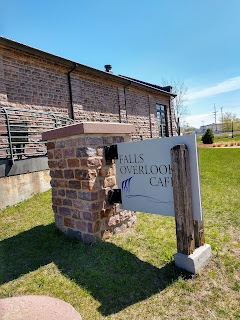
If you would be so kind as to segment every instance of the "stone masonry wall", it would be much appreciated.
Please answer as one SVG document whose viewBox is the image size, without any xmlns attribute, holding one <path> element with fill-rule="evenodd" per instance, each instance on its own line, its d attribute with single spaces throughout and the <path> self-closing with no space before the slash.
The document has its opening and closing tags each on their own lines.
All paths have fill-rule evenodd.
<svg viewBox="0 0 240 320">
<path fill-rule="evenodd" d="M 124 85 L 106 76 L 94 75 L 80 69 L 76 69 L 71 74 L 71 80 L 73 101 L 75 118 L 77 122 L 86 121 L 97 121 L 131 123 L 136 125 L 136 131 L 133 137 L 156 138 L 158 137 L 158 128 L 156 116 L 156 104 L 164 104 L 167 108 L 167 112 L 169 135 L 175 135 L 174 118 L 174 113 L 170 97 L 144 88 L 135 87 L 133 84 L 125 88 L 126 93 L 124 96 Z M 60 113 L 71 118 L 72 114 L 70 100 L 69 87 L 67 74 L 72 68 L 60 63 L 55 62 L 20 50 L 11 48 L 0 44 L 0 105 L 29 109 L 40 110 L 47 112 Z M 171 113 L 172 117 L 170 117 L 169 105 L 171 105 Z M 125 98 L 127 107 L 127 115 L 126 113 Z"/>
<path fill-rule="evenodd" d="M 3 46 L 0 45 L 0 74 L 1 80 L 5 90 L 5 96 L 1 99 L 0 103 L 6 106 L 11 106 L 19 108 L 31 109 L 48 112 L 59 113 L 71 117 L 71 114 L 69 92 L 67 78 L 68 67 L 47 60 L 21 51 Z"/>
<path fill-rule="evenodd" d="M 106 163 L 103 152 L 103 146 L 123 142 L 130 139 L 129 135 L 120 134 L 116 135 L 83 134 L 48 141 L 47 145 L 48 153 L 48 160 L 51 178 L 53 210 L 55 214 L 55 221 L 58 228 L 70 236 L 76 237 L 85 242 L 94 242 L 97 238 L 102 239 L 107 238 L 112 234 L 123 230 L 134 225 L 136 218 L 135 213 L 130 211 L 121 211 L 117 205 L 109 205 L 107 197 L 108 191 L 116 186 L 115 165 Z"/>
</svg>

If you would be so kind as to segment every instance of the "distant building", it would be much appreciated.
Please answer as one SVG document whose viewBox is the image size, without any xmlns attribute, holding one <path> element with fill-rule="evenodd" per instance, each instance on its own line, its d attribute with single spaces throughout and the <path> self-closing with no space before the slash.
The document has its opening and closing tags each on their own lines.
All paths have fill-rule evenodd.
<svg viewBox="0 0 240 320">
<path fill-rule="evenodd" d="M 217 124 L 213 123 L 211 124 L 200 126 L 200 128 L 198 132 L 200 133 L 206 131 L 207 129 L 211 129 L 214 132 L 220 132 L 224 131 L 222 129 L 222 124 L 220 123 Z"/>
</svg>

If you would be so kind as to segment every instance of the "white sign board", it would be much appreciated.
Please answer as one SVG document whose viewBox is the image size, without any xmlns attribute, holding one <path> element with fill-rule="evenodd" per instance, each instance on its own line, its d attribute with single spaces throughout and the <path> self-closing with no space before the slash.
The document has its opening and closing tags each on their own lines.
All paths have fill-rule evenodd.
<svg viewBox="0 0 240 320">
<path fill-rule="evenodd" d="M 192 194 L 193 220 L 202 220 L 201 194 L 200 187 L 199 167 L 196 140 L 195 135 L 182 136 L 159 139 L 152 139 L 141 141 L 123 143 L 117 144 L 118 150 L 118 160 L 115 160 L 116 165 L 117 183 L 119 189 L 121 189 L 122 199 L 122 207 L 123 209 L 169 216 L 174 216 L 174 207 L 173 196 L 172 179 L 171 158 L 170 151 L 172 147 L 178 144 L 185 144 L 188 148 L 190 160 L 191 188 Z"/>
</svg>

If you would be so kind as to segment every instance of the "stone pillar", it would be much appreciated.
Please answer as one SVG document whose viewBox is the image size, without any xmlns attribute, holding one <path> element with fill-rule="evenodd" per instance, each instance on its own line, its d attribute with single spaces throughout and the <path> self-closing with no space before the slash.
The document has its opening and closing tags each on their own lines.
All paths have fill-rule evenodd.
<svg viewBox="0 0 240 320">
<path fill-rule="evenodd" d="M 51 178 L 53 211 L 54 210 L 56 226 L 61 230 L 71 236 L 76 237 L 85 242 L 93 242 L 98 238 L 102 239 L 110 237 L 113 233 L 121 231 L 128 227 L 130 227 L 136 222 L 136 216 L 134 212 L 123 210 L 119 210 L 119 206 L 109 204 L 107 197 L 109 190 L 116 187 L 116 180 L 115 167 L 114 163 L 108 165 L 105 160 L 103 146 L 107 145 L 130 141 L 130 135 L 134 130 L 134 126 L 130 124 L 87 122 L 85 122 L 44 132 L 42 136 L 43 140 L 47 140 L 48 160 Z"/>
</svg>

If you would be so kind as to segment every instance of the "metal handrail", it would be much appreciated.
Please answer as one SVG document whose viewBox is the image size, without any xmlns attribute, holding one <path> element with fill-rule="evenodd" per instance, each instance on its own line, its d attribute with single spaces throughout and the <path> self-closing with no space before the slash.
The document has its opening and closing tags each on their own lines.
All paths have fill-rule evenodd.
<svg viewBox="0 0 240 320">
<path fill-rule="evenodd" d="M 75 121 L 60 114 L 56 114 L 40 111 L 0 106 L 0 159 L 8 159 L 13 163 L 15 159 L 21 159 L 32 156 L 46 155 L 47 149 L 46 151 L 45 141 L 40 140 L 42 132 L 56 128 L 66 126 L 74 123 Z"/>
</svg>

